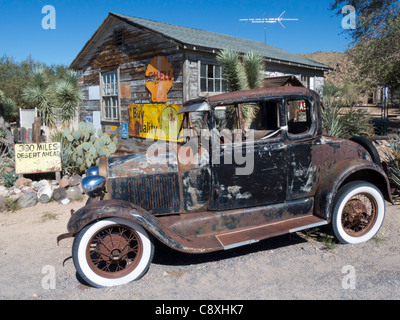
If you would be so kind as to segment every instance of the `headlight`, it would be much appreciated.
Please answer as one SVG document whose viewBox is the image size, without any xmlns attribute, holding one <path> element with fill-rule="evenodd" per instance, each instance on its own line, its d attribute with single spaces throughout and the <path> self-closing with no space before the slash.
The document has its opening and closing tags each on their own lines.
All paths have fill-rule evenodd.
<svg viewBox="0 0 400 320">
<path fill-rule="evenodd" d="M 81 182 L 83 189 L 87 195 L 93 198 L 100 196 L 104 188 L 106 181 L 106 179 L 102 176 L 96 175 L 93 175 L 83 178 Z"/>
<path fill-rule="evenodd" d="M 92 167 L 86 170 L 86 175 L 88 176 L 92 176 L 99 175 L 99 167 L 97 166 L 93 166 L 95 167 Z"/>
</svg>

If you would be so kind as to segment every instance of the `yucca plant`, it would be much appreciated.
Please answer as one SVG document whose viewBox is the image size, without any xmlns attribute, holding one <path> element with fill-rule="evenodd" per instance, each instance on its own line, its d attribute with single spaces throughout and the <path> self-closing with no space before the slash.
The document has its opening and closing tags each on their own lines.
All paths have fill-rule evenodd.
<svg viewBox="0 0 400 320">
<path fill-rule="evenodd" d="M 250 89 L 258 88 L 262 86 L 263 75 L 264 67 L 264 58 L 260 55 L 253 51 L 250 51 L 243 56 L 243 66 L 245 71 L 247 86 Z"/>
<path fill-rule="evenodd" d="M 23 94 L 24 99 L 32 106 L 37 108 L 39 111 L 43 121 L 47 125 L 53 125 L 56 118 L 56 115 L 54 111 L 55 105 L 55 98 L 53 92 L 49 86 L 49 81 L 45 71 L 43 68 L 38 68 L 33 71 L 31 77 L 30 85 L 24 89 Z"/>
<path fill-rule="evenodd" d="M 324 100 L 324 107 L 321 111 L 322 121 L 322 126 L 325 131 L 327 131 L 328 135 L 341 138 L 349 138 L 355 136 L 365 136 L 372 135 L 374 132 L 370 116 L 364 111 L 351 108 L 347 111 L 338 103 L 332 99 L 326 98 Z"/>
<path fill-rule="evenodd" d="M 31 77 L 31 82 L 29 86 L 25 88 L 23 95 L 26 101 L 30 103 L 33 107 L 37 107 L 45 124 L 52 126 L 59 116 L 63 122 L 70 122 L 75 116 L 76 110 L 79 103 L 83 98 L 83 94 L 78 84 L 79 75 L 75 71 L 69 70 L 62 74 L 62 77 L 54 82 L 50 83 L 48 76 L 43 68 L 39 68 L 34 70 Z"/>
<path fill-rule="evenodd" d="M 239 53 L 231 49 L 225 49 L 218 53 L 217 58 L 218 61 L 222 67 L 223 77 L 227 83 L 227 88 L 228 92 L 250 89 L 253 89 L 261 87 L 262 83 L 264 67 L 264 60 L 262 56 L 257 53 L 252 51 L 247 53 L 242 57 Z M 242 114 L 247 127 L 256 117 L 260 109 L 253 105 L 242 105 Z M 235 123 L 237 123 L 237 116 L 233 108 L 226 108 L 226 116 L 227 126 L 232 129 Z"/>
<path fill-rule="evenodd" d="M 74 119 L 79 102 L 82 101 L 83 97 L 82 91 L 78 88 L 74 86 L 74 84 L 68 81 L 64 80 L 58 80 L 54 85 L 54 89 L 58 104 L 61 111 L 61 119 L 66 122 L 69 122 Z"/>
</svg>

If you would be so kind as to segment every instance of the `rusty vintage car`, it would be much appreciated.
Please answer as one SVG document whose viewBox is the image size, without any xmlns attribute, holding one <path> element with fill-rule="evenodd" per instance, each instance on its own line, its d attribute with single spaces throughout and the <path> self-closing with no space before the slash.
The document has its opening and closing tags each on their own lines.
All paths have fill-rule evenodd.
<svg viewBox="0 0 400 320">
<path fill-rule="evenodd" d="M 99 165 L 87 170 L 87 176 L 82 181 L 83 188 L 90 197 L 86 205 L 72 214 L 67 227 L 69 232 L 59 236 L 57 240 L 75 236 L 72 251 L 74 264 L 81 277 L 92 286 L 103 287 L 123 284 L 141 278 L 149 268 L 154 252 L 154 238 L 174 249 L 189 253 L 206 253 L 254 243 L 264 239 L 309 228 L 330 224 L 336 237 L 343 243 L 357 243 L 369 240 L 377 233 L 383 223 L 385 212 L 385 200 L 392 202 L 388 179 L 381 167 L 379 155 L 370 141 L 360 137 L 344 140 L 323 135 L 321 125 L 321 107 L 319 95 L 310 89 L 295 87 L 273 87 L 222 94 L 185 103 L 181 109 L 183 119 L 178 142 L 157 140 L 146 152 L 100 159 Z"/>
</svg>

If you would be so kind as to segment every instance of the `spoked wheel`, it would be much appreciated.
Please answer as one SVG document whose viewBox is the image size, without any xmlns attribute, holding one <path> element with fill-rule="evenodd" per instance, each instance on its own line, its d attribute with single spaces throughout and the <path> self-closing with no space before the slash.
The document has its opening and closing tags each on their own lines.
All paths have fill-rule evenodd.
<svg viewBox="0 0 400 320">
<path fill-rule="evenodd" d="M 383 222 L 385 213 L 385 203 L 384 198 L 379 189 L 370 183 L 362 181 L 355 181 L 346 185 L 339 190 L 336 197 L 332 218 L 332 224 L 333 230 L 337 238 L 343 243 L 347 244 L 364 242 L 372 238 L 379 230 Z"/>
<path fill-rule="evenodd" d="M 73 258 L 75 266 L 80 276 L 88 283 L 96 287 L 106 287 L 124 284 L 142 277 L 149 267 L 153 256 L 154 248 L 152 243 L 146 231 L 140 226 L 134 222 L 118 218 L 108 218 L 110 219 L 101 220 L 84 228 L 75 238 L 73 246 Z"/>
</svg>

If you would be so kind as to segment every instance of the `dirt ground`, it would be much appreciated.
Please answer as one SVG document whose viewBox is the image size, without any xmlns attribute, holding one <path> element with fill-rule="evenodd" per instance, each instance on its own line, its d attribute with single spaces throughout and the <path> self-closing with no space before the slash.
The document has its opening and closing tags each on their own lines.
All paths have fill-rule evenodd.
<svg viewBox="0 0 400 320">
<path fill-rule="evenodd" d="M 387 203 L 386 219 L 377 237 L 365 243 L 357 245 L 342 245 L 335 242 L 327 228 L 292 234 L 269 239 L 255 244 L 226 251 L 203 255 L 192 255 L 176 252 L 157 243 L 153 262 L 148 272 L 141 280 L 119 287 L 96 289 L 83 284 L 77 276 L 71 256 L 72 239 L 65 239 L 57 246 L 55 237 L 65 232 L 70 210 L 81 208 L 83 201 L 64 205 L 54 202 L 45 205 L 41 204 L 12 213 L 0 213 L 0 299 L 57 300 L 85 299 L 184 300 L 224 300 L 297 299 L 400 299 L 400 207 Z"/>
</svg>

